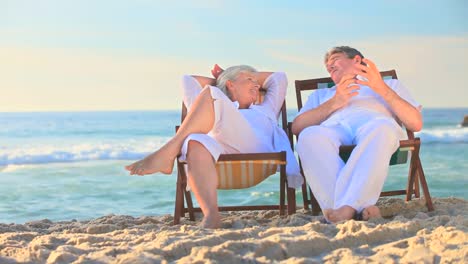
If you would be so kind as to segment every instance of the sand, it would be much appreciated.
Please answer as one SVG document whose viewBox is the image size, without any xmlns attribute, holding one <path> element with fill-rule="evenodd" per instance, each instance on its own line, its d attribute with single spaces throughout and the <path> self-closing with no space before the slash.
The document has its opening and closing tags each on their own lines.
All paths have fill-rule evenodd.
<svg viewBox="0 0 468 264">
<path fill-rule="evenodd" d="M 49 220 L 34 221 L 23 224 L 0 224 L 0 263 L 167 263 L 171 262 L 184 263 L 345 263 L 377 262 L 382 263 L 468 263 L 468 201 L 455 198 L 444 198 L 434 199 L 435 211 L 428 213 L 423 200 L 416 200 L 406 203 L 399 198 L 380 199 L 378 204 L 384 217 L 366 222 L 352 220 L 336 224 L 324 224 L 320 222 L 322 216 L 313 216 L 302 210 L 292 216 L 280 217 L 276 211 L 225 213 L 223 221 L 223 228 L 215 230 L 205 230 L 198 227 L 199 221 L 195 222 L 183 220 L 181 225 L 172 226 L 172 216 L 148 216 L 136 217 L 116 215 L 110 215 L 87 221 L 71 221 L 53 222 Z"/>
</svg>

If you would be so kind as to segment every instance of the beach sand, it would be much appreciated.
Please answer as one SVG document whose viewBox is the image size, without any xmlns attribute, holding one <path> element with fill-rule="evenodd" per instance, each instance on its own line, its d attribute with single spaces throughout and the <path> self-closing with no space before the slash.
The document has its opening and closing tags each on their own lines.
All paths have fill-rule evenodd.
<svg viewBox="0 0 468 264">
<path fill-rule="evenodd" d="M 216 230 L 203 230 L 198 227 L 200 216 L 197 222 L 182 220 L 182 225 L 172 226 L 172 216 L 145 216 L 136 218 L 130 216 L 110 215 L 87 221 L 70 221 L 54 222 L 47 220 L 34 221 L 23 224 L 0 224 L 0 263 L 165 263 L 169 262 L 186 263 L 269 263 L 273 262 L 286 263 L 360 263 L 364 262 L 407 263 L 468 263 L 468 201 L 456 198 L 434 198 L 435 211 L 428 213 L 423 200 L 414 200 L 408 203 L 396 198 L 380 199 L 378 205 L 381 209 L 384 218 L 364 222 L 352 220 L 336 224 L 324 224 L 320 222 L 322 216 L 311 216 L 309 212 L 298 210 L 297 214 L 281 218 L 276 211 L 224 213 L 223 228 Z"/>
</svg>

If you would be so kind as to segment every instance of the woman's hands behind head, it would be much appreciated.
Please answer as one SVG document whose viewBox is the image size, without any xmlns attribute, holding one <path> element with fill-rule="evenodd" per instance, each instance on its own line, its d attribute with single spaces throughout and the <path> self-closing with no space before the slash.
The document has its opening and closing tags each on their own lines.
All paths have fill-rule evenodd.
<svg viewBox="0 0 468 264">
<path fill-rule="evenodd" d="M 218 64 L 215 64 L 213 67 L 213 69 L 211 71 L 212 74 L 215 79 L 218 79 L 219 75 L 224 71 Z"/>
</svg>

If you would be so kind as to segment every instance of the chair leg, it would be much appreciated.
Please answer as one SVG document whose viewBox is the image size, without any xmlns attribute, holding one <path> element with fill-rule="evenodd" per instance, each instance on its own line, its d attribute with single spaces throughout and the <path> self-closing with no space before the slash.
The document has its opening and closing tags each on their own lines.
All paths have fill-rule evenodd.
<svg viewBox="0 0 468 264">
<path fill-rule="evenodd" d="M 417 163 L 418 165 L 418 172 L 421 184 L 424 194 L 428 211 L 433 211 L 434 209 L 432 201 L 427 183 L 423 170 L 421 162 L 418 155 Z"/>
<path fill-rule="evenodd" d="M 420 183 L 419 176 L 420 178 L 419 172 L 415 178 L 414 189 L 415 198 L 420 198 Z"/>
<path fill-rule="evenodd" d="M 280 204 L 279 209 L 281 217 L 282 216 L 285 214 L 285 202 L 286 184 L 286 174 L 285 165 L 281 165 L 280 170 Z"/>
<path fill-rule="evenodd" d="M 191 221 L 195 221 L 194 209 L 192 200 L 191 193 L 190 191 L 184 191 L 187 205 L 187 209 L 189 214 L 189 218 Z"/>
<path fill-rule="evenodd" d="M 417 163 L 415 166 L 411 161 L 410 167 L 410 171 L 415 168 L 412 167 L 416 166 L 415 172 L 416 174 L 414 180 L 414 192 L 415 198 L 420 198 L 420 190 L 419 181 L 419 177 L 417 173 L 418 172 L 417 167 Z M 415 153 L 412 154 L 415 155 Z"/>
<path fill-rule="evenodd" d="M 312 208 L 312 214 L 316 216 L 317 214 L 318 216 L 321 211 L 321 209 L 319 204 L 315 197 L 310 188 L 309 189 L 311 198 L 310 201 Z"/>
<path fill-rule="evenodd" d="M 287 188 L 287 194 L 288 200 L 287 205 L 288 211 L 288 215 L 291 215 L 296 213 L 296 200 L 295 189 L 293 188 Z"/>
<path fill-rule="evenodd" d="M 174 217 L 173 224 L 176 225 L 180 223 L 180 219 L 183 213 L 184 209 L 184 196 L 182 188 L 181 178 L 180 173 L 178 173 L 178 177 L 176 185 L 176 197 L 175 204 Z"/>
<path fill-rule="evenodd" d="M 303 203 L 303 207 L 305 210 L 309 210 L 309 206 L 310 202 L 308 198 L 308 187 L 306 178 L 304 177 L 304 173 L 302 167 L 301 161 L 299 159 L 299 163 L 301 175 L 303 175 L 303 179 L 304 183 L 302 185 L 302 191 Z"/>
<path fill-rule="evenodd" d="M 305 210 L 309 210 L 309 203 L 310 203 L 308 198 L 307 189 L 308 191 L 307 184 L 308 183 L 304 183 L 302 186 L 302 191 L 303 203 L 303 207 Z"/>
<path fill-rule="evenodd" d="M 189 214 L 189 218 L 191 221 L 195 221 L 194 210 L 190 192 L 186 191 L 187 185 L 187 178 L 185 168 L 183 164 L 178 162 L 178 170 L 180 175 L 181 185 L 180 183 L 181 194 L 182 192 L 181 213 L 183 215 L 185 215 L 184 200 L 184 196 L 187 206 L 187 210 Z"/>
<path fill-rule="evenodd" d="M 409 170 L 408 179 L 406 190 L 406 197 L 405 201 L 410 201 L 412 198 L 413 191 L 414 189 L 416 174 L 417 162 L 417 158 L 419 154 L 419 153 L 417 149 L 419 147 L 415 147 L 415 150 L 412 151 L 411 156 L 410 166 Z"/>
</svg>

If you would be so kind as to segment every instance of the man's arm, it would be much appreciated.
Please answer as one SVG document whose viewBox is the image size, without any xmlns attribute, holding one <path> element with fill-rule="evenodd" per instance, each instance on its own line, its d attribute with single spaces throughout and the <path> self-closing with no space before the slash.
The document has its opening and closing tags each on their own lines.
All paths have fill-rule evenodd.
<svg viewBox="0 0 468 264">
<path fill-rule="evenodd" d="M 301 114 L 295 118 L 292 124 L 292 130 L 293 134 L 297 135 L 305 128 L 309 126 L 318 125 L 328 118 L 332 113 L 341 108 L 347 105 L 350 99 L 358 94 L 359 86 L 355 85 L 356 81 L 353 74 L 348 74 L 343 76 L 339 84 L 337 84 L 336 89 L 335 95 L 329 100 L 317 107 L 313 109 L 307 111 Z"/>
<path fill-rule="evenodd" d="M 307 111 L 299 115 L 293 120 L 292 125 L 292 134 L 298 135 L 301 131 L 307 127 L 320 124 L 330 116 L 334 112 L 337 110 L 332 98 L 316 108 Z"/>
<path fill-rule="evenodd" d="M 387 90 L 383 96 L 381 95 L 390 107 L 393 112 L 406 128 L 414 132 L 417 132 L 421 130 L 423 125 L 421 112 L 405 100 L 398 95 L 398 94 L 385 84 Z"/>
<path fill-rule="evenodd" d="M 362 60 L 369 66 L 357 65 L 357 70 L 355 73 L 365 77 L 368 81 L 357 80 L 356 83 L 368 86 L 381 96 L 390 107 L 393 112 L 406 128 L 412 131 L 416 132 L 421 130 L 423 125 L 422 116 L 419 110 L 402 98 L 385 83 L 382 78 L 379 71 L 373 62 L 367 59 Z"/>
</svg>

